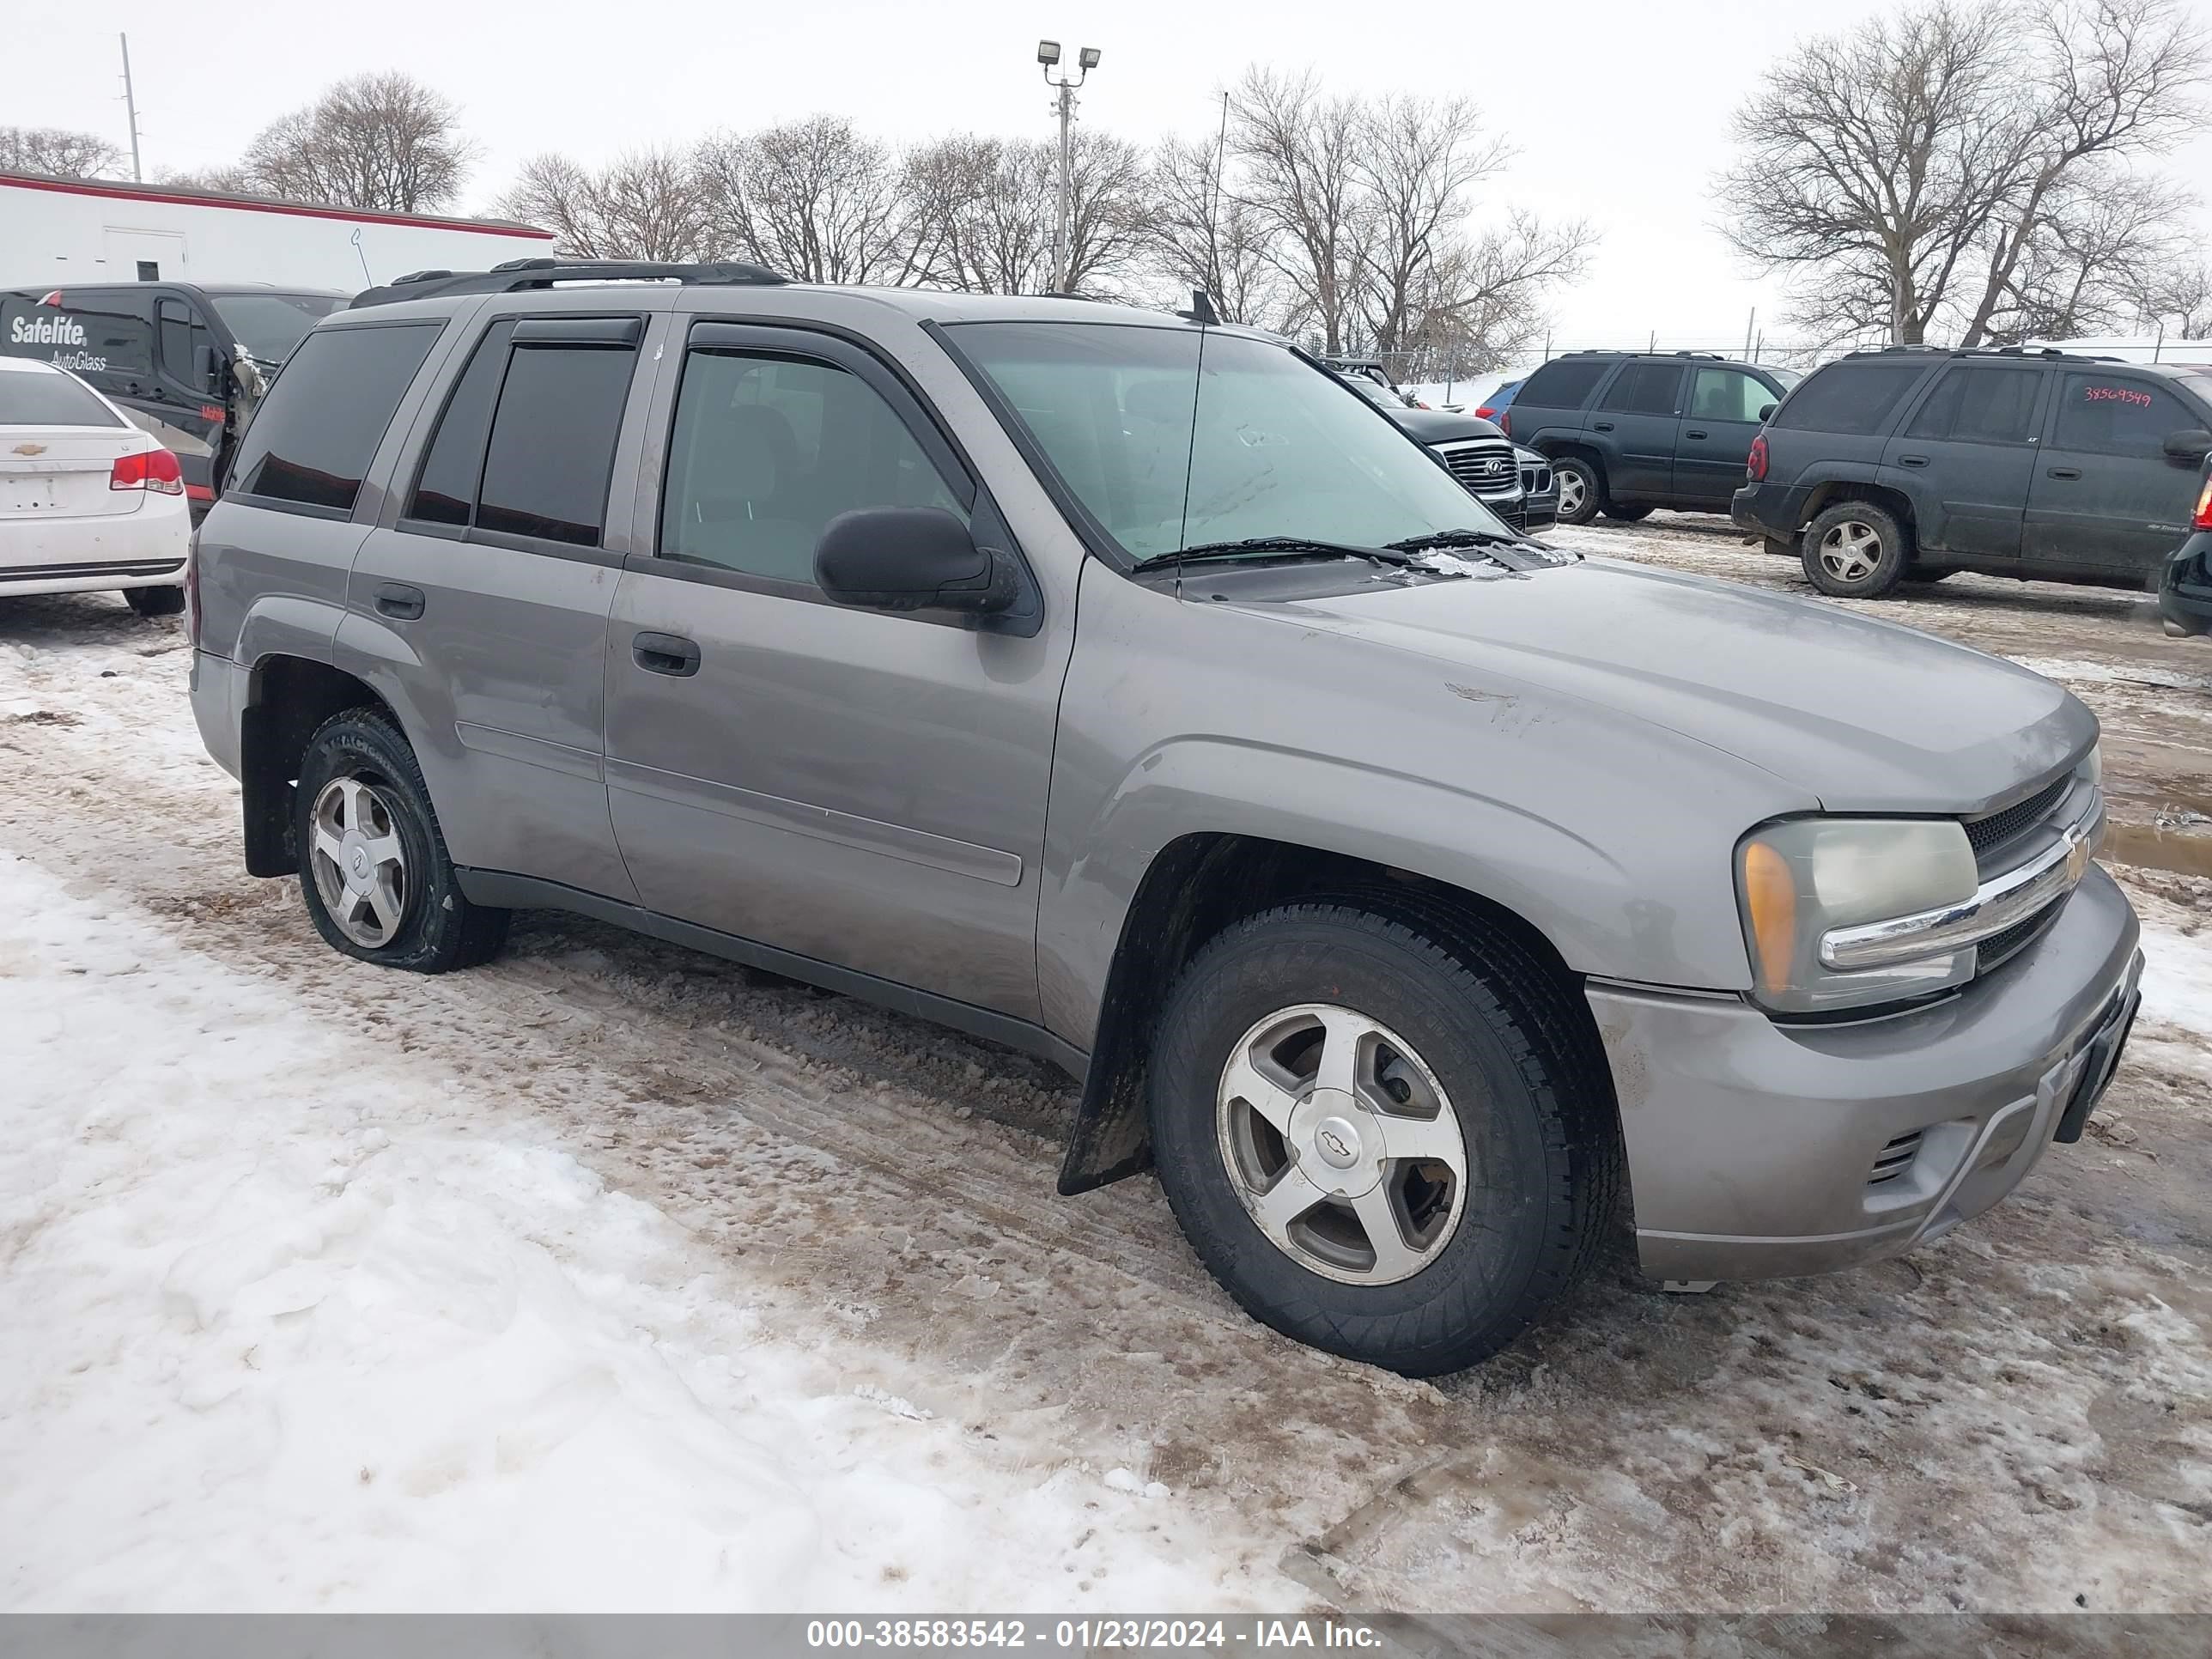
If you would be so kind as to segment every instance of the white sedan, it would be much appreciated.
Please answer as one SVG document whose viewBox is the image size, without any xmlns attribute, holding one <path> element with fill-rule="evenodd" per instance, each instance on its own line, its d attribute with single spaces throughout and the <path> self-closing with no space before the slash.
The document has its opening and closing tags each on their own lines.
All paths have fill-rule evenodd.
<svg viewBox="0 0 2212 1659">
<path fill-rule="evenodd" d="M 150 435 L 130 423 L 116 406 L 72 374 L 47 363 L 0 356 L 0 597 L 118 589 L 141 616 L 172 615 L 182 611 L 191 523 L 177 459 Z"/>
</svg>

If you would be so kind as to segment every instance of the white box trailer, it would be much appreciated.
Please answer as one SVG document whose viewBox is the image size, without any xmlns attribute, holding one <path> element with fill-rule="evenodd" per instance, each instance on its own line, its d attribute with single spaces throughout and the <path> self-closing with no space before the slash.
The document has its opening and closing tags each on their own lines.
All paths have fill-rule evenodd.
<svg viewBox="0 0 2212 1659">
<path fill-rule="evenodd" d="M 357 210 L 163 185 L 0 172 L 0 287 L 52 287 L 137 281 L 268 284 L 277 288 L 362 290 L 411 271 L 427 269 L 477 270 L 518 258 L 550 256 L 555 249 L 551 233 L 516 222 Z"/>
</svg>

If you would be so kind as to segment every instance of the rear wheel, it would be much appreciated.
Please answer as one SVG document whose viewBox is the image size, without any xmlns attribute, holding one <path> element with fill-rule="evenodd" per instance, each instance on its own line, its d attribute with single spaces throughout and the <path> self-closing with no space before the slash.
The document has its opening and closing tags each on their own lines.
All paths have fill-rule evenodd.
<svg viewBox="0 0 2212 1659">
<path fill-rule="evenodd" d="M 1553 463 L 1559 495 L 1558 517 L 1560 522 L 1577 526 L 1588 523 L 1599 511 L 1603 501 L 1603 488 L 1594 464 L 1578 456 L 1557 457 Z"/>
<path fill-rule="evenodd" d="M 1544 976 L 1531 962 L 1480 963 L 1401 924 L 1346 904 L 1279 908 L 1233 926 L 1199 952 L 1170 997 L 1149 1071 L 1149 1106 L 1156 1166 L 1177 1218 L 1207 1268 L 1253 1316 L 1300 1341 L 1414 1376 L 1461 1370 L 1502 1348 L 1567 1288 L 1591 1257 L 1610 1212 L 1619 1157 L 1609 1124 L 1601 1132 L 1587 1091 L 1572 1088 L 1566 1022 L 1542 1000 Z"/>
<path fill-rule="evenodd" d="M 413 750 L 386 716 L 374 709 L 356 709 L 331 717 L 312 737 L 301 763 L 295 807 L 295 831 L 303 900 L 318 932 L 333 949 L 380 965 L 434 974 L 489 961 L 504 942 L 510 913 L 473 904 L 462 894 Z"/>
<path fill-rule="evenodd" d="M 164 585 L 126 589 L 122 592 L 126 602 L 136 613 L 143 617 L 155 617 L 180 614 L 185 608 L 185 596 L 182 586 Z"/>
<path fill-rule="evenodd" d="M 1802 537 L 1802 565 L 1807 579 L 1818 591 L 1838 598 L 1868 599 L 1886 596 L 1902 580 L 1911 555 L 1908 539 L 1894 516 L 1887 509 L 1867 501 L 1849 501 L 1830 507 L 1814 518 Z"/>
</svg>

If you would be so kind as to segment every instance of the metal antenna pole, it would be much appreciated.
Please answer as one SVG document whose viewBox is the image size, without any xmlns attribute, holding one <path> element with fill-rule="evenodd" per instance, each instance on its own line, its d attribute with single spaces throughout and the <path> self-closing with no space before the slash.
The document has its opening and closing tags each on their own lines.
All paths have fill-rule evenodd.
<svg viewBox="0 0 2212 1659">
<path fill-rule="evenodd" d="M 121 42 L 122 70 L 130 132 L 133 182 L 143 182 L 140 149 L 140 132 L 129 57 L 127 34 L 118 36 Z"/>
</svg>

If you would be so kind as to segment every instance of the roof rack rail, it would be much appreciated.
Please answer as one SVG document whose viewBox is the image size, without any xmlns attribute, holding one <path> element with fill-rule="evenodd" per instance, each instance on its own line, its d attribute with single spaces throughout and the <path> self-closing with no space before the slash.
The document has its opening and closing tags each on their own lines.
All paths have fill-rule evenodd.
<svg viewBox="0 0 2212 1659">
<path fill-rule="evenodd" d="M 1554 354 L 1556 357 L 1595 355 L 1615 356 L 1707 359 L 1716 361 L 1729 361 L 1726 354 L 1718 351 L 1676 349 L 1657 350 L 1646 348 L 1579 348 Z"/>
<path fill-rule="evenodd" d="M 560 259 L 543 257 L 504 262 L 486 271 L 459 271 L 440 269 L 411 272 L 355 295 L 352 309 L 446 295 L 512 292 L 548 289 L 562 283 L 617 283 L 672 282 L 688 285 L 781 285 L 787 279 L 767 267 L 746 262 L 683 263 L 588 259 Z"/>
<path fill-rule="evenodd" d="M 2039 358 L 2069 362 L 2106 363 L 2124 362 L 2120 357 L 2070 352 L 2057 347 L 2036 347 L 2025 345 L 1948 347 L 1922 343 L 1892 343 L 1875 347 L 1862 348 L 1844 355 L 1854 357 L 1900 354 L 1925 354 L 1959 357 L 1979 357 Z"/>
</svg>

